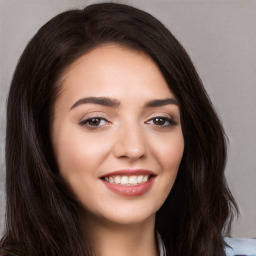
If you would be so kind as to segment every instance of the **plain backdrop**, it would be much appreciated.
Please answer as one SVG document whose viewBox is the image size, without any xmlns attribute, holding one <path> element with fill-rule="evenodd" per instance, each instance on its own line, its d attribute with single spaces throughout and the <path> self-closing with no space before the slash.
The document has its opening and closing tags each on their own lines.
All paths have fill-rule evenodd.
<svg viewBox="0 0 256 256">
<path fill-rule="evenodd" d="M 232 192 L 238 203 L 240 210 L 240 216 L 238 220 L 234 220 L 232 235 L 238 237 L 256 238 L 256 137 L 256 26 L 256 1 L 252 0 L 139 0 L 114 1 L 115 2 L 126 3 L 142 9 L 154 15 L 164 23 L 180 41 L 189 53 L 198 71 L 222 121 L 229 139 L 228 160 L 226 171 L 226 176 Z M 4 151 L 5 137 L 5 113 L 6 99 L 13 72 L 18 59 L 28 41 L 44 23 L 57 14 L 68 9 L 79 8 L 89 4 L 103 1 L 69 0 L 1 0 L 0 5 L 0 235 L 4 228 L 5 199 L 4 185 L 5 175 Z"/>
</svg>

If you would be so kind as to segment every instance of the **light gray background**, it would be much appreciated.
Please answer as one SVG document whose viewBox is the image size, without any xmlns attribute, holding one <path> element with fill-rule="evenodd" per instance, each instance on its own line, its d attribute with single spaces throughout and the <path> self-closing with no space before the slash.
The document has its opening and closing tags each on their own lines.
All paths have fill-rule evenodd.
<svg viewBox="0 0 256 256">
<path fill-rule="evenodd" d="M 239 219 L 234 221 L 232 236 L 237 237 L 245 237 L 256 238 L 256 166 L 255 162 L 256 142 L 256 64 L 256 1 L 250 0 L 140 0 L 133 1 L 118 1 L 133 5 L 151 13 L 162 21 L 182 43 L 190 55 L 220 116 L 230 140 L 229 147 L 229 157 L 226 172 L 229 185 L 239 205 L 241 214 Z M 5 201 L 4 186 L 5 173 L 4 158 L 5 123 L 5 102 L 11 78 L 18 59 L 28 41 L 44 23 L 58 13 L 73 8 L 84 6 L 88 4 L 103 1 L 59 0 L 1 0 L 0 5 L 0 125 L 0 235 L 3 230 Z"/>
</svg>

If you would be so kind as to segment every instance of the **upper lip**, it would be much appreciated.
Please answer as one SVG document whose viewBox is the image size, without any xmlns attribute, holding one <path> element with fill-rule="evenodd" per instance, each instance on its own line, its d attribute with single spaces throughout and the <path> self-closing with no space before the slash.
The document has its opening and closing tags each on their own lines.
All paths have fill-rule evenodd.
<svg viewBox="0 0 256 256">
<path fill-rule="evenodd" d="M 155 174 L 153 171 L 145 169 L 119 169 L 121 170 L 117 170 L 115 171 L 109 172 L 100 177 L 101 178 L 112 176 L 123 175 L 129 176 L 136 175 L 149 175 L 153 176 L 152 175 L 156 176 L 156 172 Z"/>
</svg>

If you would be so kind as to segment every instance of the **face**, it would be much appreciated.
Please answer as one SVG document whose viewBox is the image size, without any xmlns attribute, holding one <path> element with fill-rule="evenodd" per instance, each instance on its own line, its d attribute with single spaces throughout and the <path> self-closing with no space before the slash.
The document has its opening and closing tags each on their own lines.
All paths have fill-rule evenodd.
<svg viewBox="0 0 256 256">
<path fill-rule="evenodd" d="M 76 60 L 63 75 L 60 94 L 54 105 L 54 118 L 52 132 L 52 141 L 56 158 L 61 175 L 66 180 L 73 192 L 80 202 L 84 212 L 90 218 L 108 221 L 109 223 L 132 224 L 139 223 L 154 217 L 156 212 L 164 202 L 173 186 L 183 154 L 184 144 L 180 121 L 180 114 L 178 104 L 173 94 L 168 87 L 157 65 L 146 55 L 140 52 L 115 45 L 104 45 L 93 50 Z"/>
</svg>

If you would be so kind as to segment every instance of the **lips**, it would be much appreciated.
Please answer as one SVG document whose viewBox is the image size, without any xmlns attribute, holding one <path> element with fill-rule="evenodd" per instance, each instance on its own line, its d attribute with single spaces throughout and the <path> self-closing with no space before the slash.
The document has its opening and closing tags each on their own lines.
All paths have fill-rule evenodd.
<svg viewBox="0 0 256 256">
<path fill-rule="evenodd" d="M 138 196 L 143 194 L 147 192 L 151 187 L 153 185 L 154 179 L 157 176 L 152 171 L 139 169 L 135 170 L 134 169 L 130 170 L 121 170 L 109 173 L 100 178 L 101 179 L 105 186 L 113 192 L 114 192 L 120 195 L 127 196 Z"/>
</svg>

